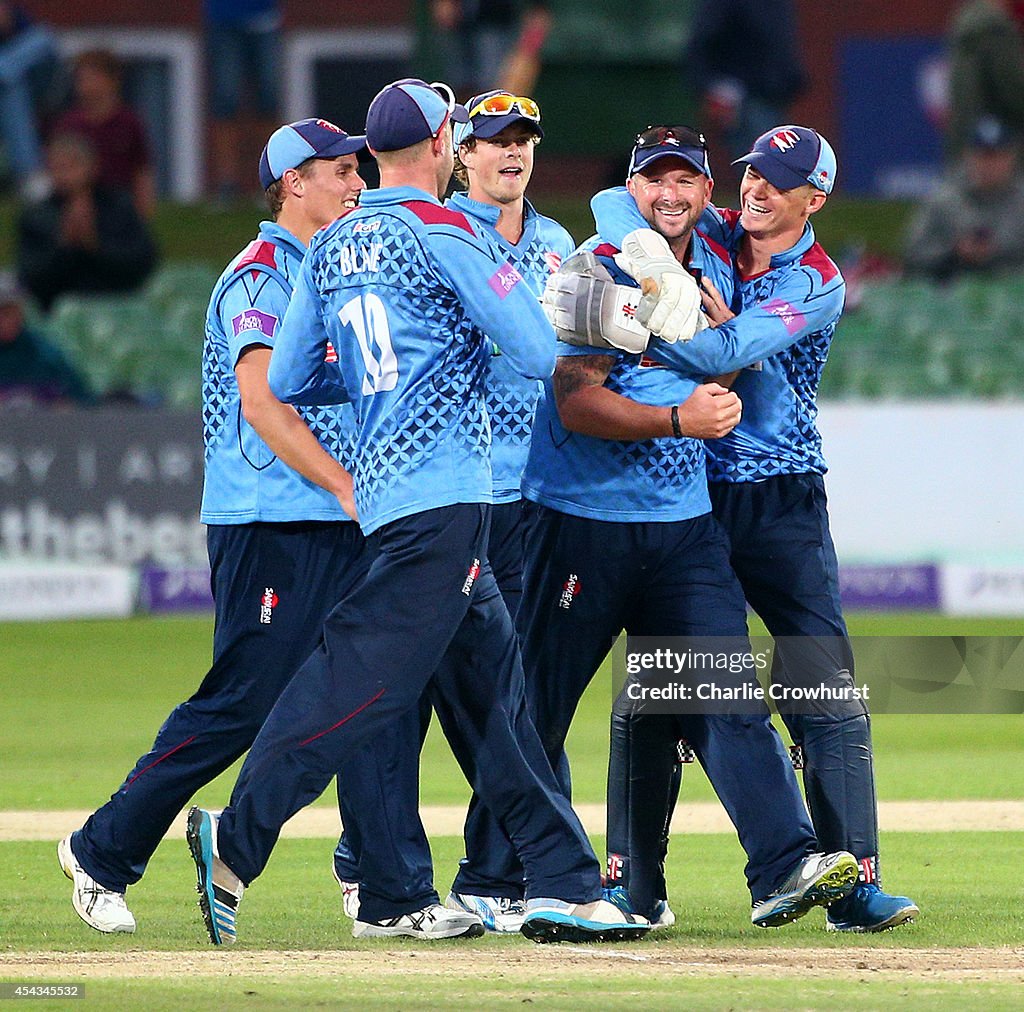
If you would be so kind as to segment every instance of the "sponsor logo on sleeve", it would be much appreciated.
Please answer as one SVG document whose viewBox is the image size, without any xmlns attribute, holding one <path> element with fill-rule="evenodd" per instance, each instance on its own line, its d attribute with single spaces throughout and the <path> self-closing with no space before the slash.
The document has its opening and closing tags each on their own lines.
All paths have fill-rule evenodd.
<svg viewBox="0 0 1024 1012">
<path fill-rule="evenodd" d="M 521 275 L 511 264 L 505 263 L 498 270 L 489 280 L 488 284 L 502 300 L 511 292 L 513 288 L 523 280 Z"/>
<path fill-rule="evenodd" d="M 233 332 L 236 337 L 246 332 L 258 332 L 269 338 L 273 338 L 279 319 L 275 316 L 256 309 L 249 309 L 231 319 Z"/>
<path fill-rule="evenodd" d="M 788 302 L 780 299 L 772 299 L 761 307 L 764 311 L 779 318 L 785 326 L 789 334 L 793 334 L 804 328 L 806 321 L 804 315 Z"/>
</svg>

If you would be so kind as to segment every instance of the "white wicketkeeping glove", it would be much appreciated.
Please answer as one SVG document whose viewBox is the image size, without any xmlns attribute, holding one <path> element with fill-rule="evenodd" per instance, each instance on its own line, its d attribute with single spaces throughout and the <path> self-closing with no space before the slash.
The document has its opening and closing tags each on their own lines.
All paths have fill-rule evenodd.
<svg viewBox="0 0 1024 1012">
<path fill-rule="evenodd" d="M 690 340 L 697 331 L 707 326 L 707 321 L 701 312 L 701 295 L 695 280 L 676 259 L 664 237 L 653 230 L 644 228 L 635 230 L 625 236 L 621 252 L 615 255 L 616 264 L 642 284 L 645 293 L 637 306 L 637 320 L 654 334 L 671 343 Z"/>
<path fill-rule="evenodd" d="M 635 321 L 636 310 L 642 294 L 639 289 L 615 284 L 609 272 L 591 252 L 583 252 L 564 261 L 559 270 L 548 278 L 541 302 L 546 315 L 561 340 L 572 345 L 619 349 L 634 354 L 643 353 L 650 337 L 649 330 Z"/>
</svg>

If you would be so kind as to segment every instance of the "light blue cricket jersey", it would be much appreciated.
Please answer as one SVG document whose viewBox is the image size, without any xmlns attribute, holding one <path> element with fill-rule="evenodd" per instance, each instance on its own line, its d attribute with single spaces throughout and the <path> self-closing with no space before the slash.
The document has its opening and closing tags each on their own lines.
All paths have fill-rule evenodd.
<svg viewBox="0 0 1024 1012">
<path fill-rule="evenodd" d="M 210 524 L 237 524 L 254 522 L 325 521 L 349 520 L 335 497 L 279 461 L 242 416 L 241 403 L 234 367 L 243 351 L 253 345 L 274 346 L 305 248 L 292 234 L 274 222 L 262 222 L 258 237 L 231 261 L 214 287 L 206 317 L 202 372 L 202 393 L 205 454 L 205 477 L 200 520 Z M 326 450 L 347 465 L 355 421 L 349 407 L 332 406 L 303 409 L 299 412 Z"/>
<path fill-rule="evenodd" d="M 491 459 L 495 503 L 515 502 L 521 498 L 521 480 L 526 463 L 537 401 L 543 387 L 539 381 L 525 378 L 512 368 L 496 346 L 486 378 L 485 399 L 490 417 L 492 438 Z M 526 201 L 523 233 L 518 243 L 512 244 L 496 231 L 499 208 L 473 200 L 463 193 L 455 193 L 446 202 L 446 206 L 463 213 L 485 229 L 539 300 L 547 279 L 573 251 L 575 242 L 567 231 L 552 219 L 537 213 L 530 203 Z"/>
<path fill-rule="evenodd" d="M 748 278 L 738 277 L 733 310 L 740 315 L 718 327 L 701 332 L 691 342 L 668 345 L 656 339 L 647 347 L 649 355 L 672 366 L 710 376 L 742 369 L 732 387 L 744 403 L 742 421 L 726 438 L 707 442 L 709 480 L 735 482 L 757 481 L 780 474 L 827 472 L 817 423 L 816 392 L 845 299 L 845 282 L 838 268 L 817 242 L 809 223 L 793 248 L 772 256 L 769 271 Z M 647 225 L 626 188 L 620 187 L 598 193 L 590 203 L 601 230 L 619 243 L 627 232 Z M 709 208 L 699 224 L 734 257 L 742 233 L 738 211 Z"/>
<path fill-rule="evenodd" d="M 570 432 L 561 425 L 550 380 L 538 405 L 533 437 L 523 483 L 524 496 L 562 512 L 598 520 L 629 522 L 687 520 L 711 511 L 706 479 L 704 443 L 697 439 L 672 437 L 632 441 L 609 440 Z M 700 382 L 699 375 L 665 367 L 648 356 L 558 343 L 559 356 L 610 355 L 616 360 L 604 386 L 638 403 L 669 407 L 684 402 Z M 694 231 L 689 268 L 695 274 L 708 276 L 728 299 L 732 294 L 732 270 L 726 251 L 702 234 Z M 612 258 L 619 249 L 595 236 L 580 248 L 593 251 L 620 284 L 636 286 L 636 282 L 619 269 Z"/>
<path fill-rule="evenodd" d="M 356 412 L 357 432 L 353 463 L 356 504 L 365 533 L 402 517 L 450 504 L 493 501 L 489 426 L 484 390 L 492 340 L 513 369 L 534 380 L 549 376 L 554 366 L 554 335 L 532 290 L 497 247 L 465 216 L 412 187 L 391 187 L 362 193 L 359 208 L 315 235 L 311 244 L 272 358 L 269 376 L 272 391 L 285 402 L 304 403 L 350 400 Z"/>
</svg>

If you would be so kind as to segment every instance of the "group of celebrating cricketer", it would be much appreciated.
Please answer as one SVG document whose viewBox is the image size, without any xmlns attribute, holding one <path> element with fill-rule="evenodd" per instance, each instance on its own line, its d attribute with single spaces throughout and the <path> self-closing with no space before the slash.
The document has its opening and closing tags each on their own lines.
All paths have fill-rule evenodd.
<svg viewBox="0 0 1024 1012">
<path fill-rule="evenodd" d="M 57 847 L 81 919 L 104 933 L 136 930 L 125 899 L 183 805 L 248 750 L 228 806 L 219 814 L 193 806 L 186 824 L 206 929 L 214 945 L 235 942 L 242 891 L 263 872 L 284 823 L 336 780 L 344 831 L 333 864 L 355 937 L 449 938 L 518 931 L 537 941 L 623 941 L 675 923 L 663 877 L 668 827 L 680 785 L 679 742 L 700 761 L 740 835 L 755 926 L 781 926 L 823 905 L 829 930 L 880 931 L 912 920 L 918 907 L 881 889 L 869 715 L 858 697 L 812 709 L 779 708 L 802 761 L 806 807 L 788 754 L 763 705 L 743 714 L 615 709 L 609 770 L 607 875 L 571 805 L 565 740 L 579 700 L 618 635 L 716 638 L 747 650 L 747 603 L 777 639 L 772 679 L 852 686 L 853 657 L 839 602 L 837 562 L 828 526 L 815 393 L 844 300 L 844 281 L 808 223 L 834 186 L 837 161 L 826 140 L 808 127 L 783 125 L 760 136 L 745 157 L 738 212 L 715 207 L 705 138 L 687 126 L 650 126 L 635 138 L 626 183 L 593 198 L 597 234 L 581 246 L 524 198 L 542 131 L 535 101 L 497 90 L 458 105 L 449 87 L 407 78 L 385 86 L 368 108 L 364 137 L 317 118 L 282 126 L 269 138 L 258 169 L 273 218 L 225 270 L 210 297 L 203 362 L 204 497 L 215 611 L 213 664 L 196 693 L 175 709 L 113 797 Z M 420 752 L 433 711 L 474 791 L 465 824 L 466 855 L 442 904 L 418 807 Z M 366 191 L 358 166 L 373 156 L 381 188 Z M 444 199 L 453 170 L 466 189 Z"/>
</svg>

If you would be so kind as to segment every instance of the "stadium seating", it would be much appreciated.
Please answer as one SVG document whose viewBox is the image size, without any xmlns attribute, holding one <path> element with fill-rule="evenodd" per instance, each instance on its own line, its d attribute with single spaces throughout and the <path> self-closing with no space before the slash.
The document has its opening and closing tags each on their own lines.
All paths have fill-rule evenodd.
<svg viewBox="0 0 1024 1012">
<path fill-rule="evenodd" d="M 116 297 L 63 296 L 55 305 L 46 326 L 101 397 L 183 408 L 198 408 L 200 401 L 200 364 L 205 313 L 210 292 L 217 277 L 216 270 L 200 265 L 170 265 L 162 266 L 139 295 Z"/>
<path fill-rule="evenodd" d="M 896 280 L 867 284 L 855 309 L 845 315 L 839 326 L 822 382 L 821 397 L 834 399 L 893 398 L 976 399 L 1024 396 L 1024 278 L 1002 279 L 964 279 L 943 287 L 920 281 Z"/>
<path fill-rule="evenodd" d="M 1024 398 L 1024 278 L 993 280 L 965 279 L 943 287 L 921 281 L 893 280 L 869 282 L 840 323 L 822 380 L 822 399 Z M 198 408 L 200 401 L 200 362 L 206 305 L 218 272 L 212 267 L 195 264 L 164 265 L 139 295 L 128 297 L 63 297 L 56 305 L 46 326 L 101 395 L 182 408 Z"/>
</svg>

